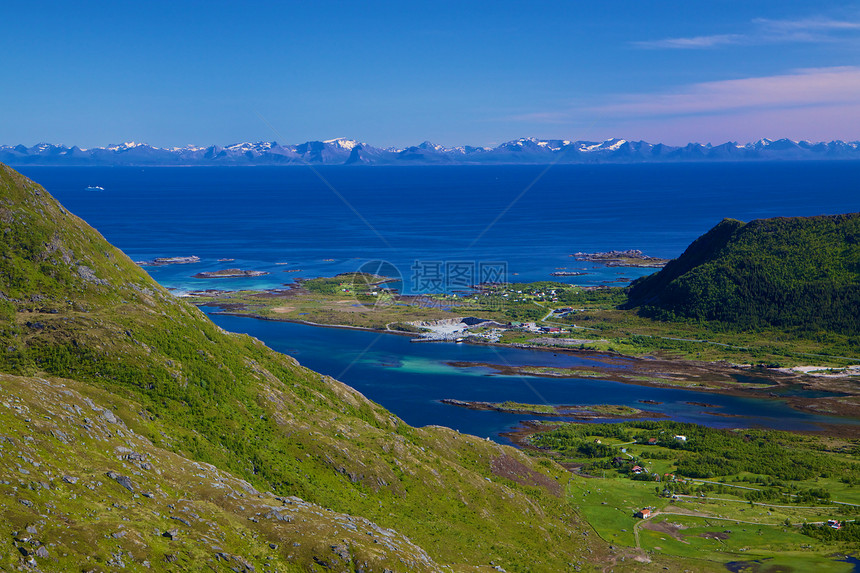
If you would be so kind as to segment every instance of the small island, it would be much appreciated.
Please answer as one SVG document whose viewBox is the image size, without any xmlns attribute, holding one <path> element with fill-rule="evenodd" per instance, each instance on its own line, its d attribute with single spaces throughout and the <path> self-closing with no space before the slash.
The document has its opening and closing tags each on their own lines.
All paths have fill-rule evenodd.
<svg viewBox="0 0 860 573">
<path fill-rule="evenodd" d="M 207 271 L 198 273 L 192 276 L 195 278 L 206 279 L 217 278 L 242 278 L 263 276 L 269 274 L 267 271 L 246 270 L 235 268 L 225 269 L 215 271 Z"/>
<path fill-rule="evenodd" d="M 562 416 L 586 420 L 598 418 L 620 418 L 627 419 L 650 418 L 663 418 L 667 415 L 656 412 L 650 412 L 628 406 L 599 404 L 595 405 L 551 405 L 529 404 L 507 401 L 498 403 L 477 401 L 465 401 L 454 399 L 441 399 L 441 403 L 475 410 L 492 411 L 507 413 L 536 415 L 543 416 Z"/>
<path fill-rule="evenodd" d="M 175 257 L 159 257 L 149 261 L 137 261 L 136 264 L 140 266 L 159 266 L 177 264 L 188 264 L 201 262 L 199 256 L 177 256 Z"/>
<path fill-rule="evenodd" d="M 601 263 L 609 267 L 629 267 L 652 268 L 663 268 L 669 261 L 669 259 L 664 259 L 643 254 L 640 250 L 631 249 L 622 251 L 614 250 L 606 252 L 586 253 L 582 252 L 578 252 L 571 255 L 575 260 Z"/>
</svg>

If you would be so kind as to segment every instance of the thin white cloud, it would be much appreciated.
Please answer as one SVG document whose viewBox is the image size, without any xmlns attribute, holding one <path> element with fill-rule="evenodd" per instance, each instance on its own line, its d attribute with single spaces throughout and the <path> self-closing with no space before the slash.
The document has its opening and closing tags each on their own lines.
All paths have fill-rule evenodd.
<svg viewBox="0 0 860 573">
<path fill-rule="evenodd" d="M 796 70 L 786 74 L 691 84 L 669 92 L 621 94 L 609 98 L 603 105 L 587 106 L 572 101 L 562 109 L 548 110 L 499 118 L 507 123 L 514 121 L 539 126 L 552 126 L 570 139 L 597 139 L 618 135 L 631 140 L 637 139 L 679 145 L 689 141 L 750 141 L 765 137 L 776 139 L 786 137 L 796 140 L 826 141 L 836 139 L 856 141 L 860 130 L 860 65 Z"/>
<path fill-rule="evenodd" d="M 696 116 L 693 120 L 688 116 L 673 117 L 659 116 L 608 120 L 601 124 L 599 133 L 595 134 L 598 138 L 603 134 L 623 134 L 624 138 L 631 140 L 640 139 L 672 145 L 683 145 L 690 141 L 709 142 L 715 144 L 731 141 L 743 142 L 754 141 L 764 137 L 771 139 L 787 138 L 796 141 L 830 141 L 840 139 L 846 141 L 856 141 L 860 132 L 860 103 L 847 103 L 811 108 L 791 108 L 740 110 L 725 114 Z"/>
<path fill-rule="evenodd" d="M 797 20 L 775 20 L 760 18 L 752 21 L 753 23 L 772 30 L 792 32 L 801 30 L 804 31 L 839 30 L 856 30 L 860 29 L 860 22 L 844 21 L 822 18 L 812 18 Z"/>
<path fill-rule="evenodd" d="M 637 47 L 658 49 L 662 48 L 671 49 L 695 49 L 710 48 L 725 45 L 736 44 L 744 42 L 746 37 L 739 34 L 723 34 L 719 35 L 701 36 L 682 38 L 670 38 L 653 41 L 649 41 L 633 42 Z"/>
<path fill-rule="evenodd" d="M 746 45 L 792 43 L 829 42 L 856 36 L 853 32 L 860 31 L 860 21 L 836 20 L 825 18 L 811 18 L 795 20 L 775 20 L 759 18 L 752 21 L 753 29 L 744 33 L 719 34 L 689 37 L 666 38 L 657 40 L 631 42 L 635 47 L 646 49 L 706 49 L 732 45 Z"/>
<path fill-rule="evenodd" d="M 593 111 L 616 116 L 635 117 L 671 116 L 717 114 L 741 110 L 834 106 L 860 102 L 860 67 L 845 66 L 796 70 L 789 74 L 700 83 L 683 88 L 673 93 L 651 94 L 632 94 L 617 97 L 613 103 L 597 107 Z"/>
</svg>

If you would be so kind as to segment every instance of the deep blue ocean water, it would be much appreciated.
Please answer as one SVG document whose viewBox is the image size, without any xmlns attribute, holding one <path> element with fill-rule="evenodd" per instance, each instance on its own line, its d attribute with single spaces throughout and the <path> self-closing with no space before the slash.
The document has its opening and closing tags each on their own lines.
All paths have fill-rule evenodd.
<svg viewBox="0 0 860 573">
<path fill-rule="evenodd" d="M 167 256 L 198 255 L 201 264 L 147 269 L 162 284 L 180 289 L 274 287 L 300 276 L 319 276 L 357 270 L 366 260 L 392 261 L 405 279 L 405 291 L 412 290 L 414 262 L 505 262 L 511 281 L 549 280 L 551 271 L 562 270 L 588 272 L 586 276 L 558 279 L 585 285 L 638 277 L 649 270 L 603 267 L 575 261 L 570 253 L 640 248 L 647 255 L 677 257 L 690 242 L 726 217 L 748 220 L 762 217 L 828 214 L 860 211 L 860 162 L 800 162 L 796 163 L 719 163 L 656 165 L 571 165 L 551 167 L 541 178 L 544 166 L 329 166 L 315 168 L 325 182 L 307 167 L 21 168 L 22 172 L 44 185 L 53 195 L 137 261 Z M 191 279 L 196 272 L 230 267 L 270 271 L 259 279 Z M 96 185 L 106 188 L 103 192 L 85 190 Z"/>
<path fill-rule="evenodd" d="M 510 281 L 550 280 L 554 270 L 583 271 L 588 275 L 556 279 L 579 284 L 620 284 L 652 270 L 604 267 L 575 261 L 570 253 L 635 248 L 653 256 L 677 257 L 689 243 L 727 216 L 743 220 L 777 216 L 802 216 L 860 211 L 860 162 L 786 163 L 556 166 L 496 166 L 318 167 L 316 172 L 304 167 L 138 168 L 19 168 L 137 261 L 158 257 L 199 255 L 201 263 L 146 268 L 158 282 L 178 292 L 206 288 L 277 288 L 297 277 L 327 276 L 357 269 L 369 260 L 388 260 L 403 274 L 405 291 L 414 289 L 412 266 L 419 263 L 505 263 Z M 213 315 L 213 319 L 225 329 L 250 333 L 280 351 L 296 356 L 305 365 L 343 380 L 413 424 L 444 424 L 476 435 L 493 437 L 514 426 L 523 416 L 466 410 L 438 403 L 442 398 L 563 404 L 639 404 L 644 399 L 664 402 L 652 408 L 677 419 L 715 426 L 761 426 L 802 429 L 828 419 L 794 411 L 779 400 L 729 397 L 688 391 L 650 388 L 604 381 L 501 376 L 488 369 L 449 367 L 447 361 L 554 365 L 586 360 L 569 354 L 449 344 L 412 344 L 404 337 Z M 192 274 L 231 267 L 271 272 L 255 279 L 194 279 Z M 740 417 L 713 416 L 688 401 L 719 405 L 715 411 Z M 97 185 L 105 191 L 87 191 L 85 187 Z"/>
</svg>

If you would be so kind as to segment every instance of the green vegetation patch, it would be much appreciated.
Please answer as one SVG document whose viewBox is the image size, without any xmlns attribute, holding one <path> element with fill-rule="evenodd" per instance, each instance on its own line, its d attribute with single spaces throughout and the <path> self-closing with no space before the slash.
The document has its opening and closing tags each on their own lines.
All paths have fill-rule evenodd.
<svg viewBox="0 0 860 573">
<path fill-rule="evenodd" d="M 747 474 L 758 476 L 753 483 L 777 490 L 781 489 L 800 502 L 826 500 L 831 496 L 825 491 L 814 492 L 814 500 L 800 494 L 806 491 L 799 486 L 792 487 L 792 482 L 803 483 L 817 479 L 825 479 L 848 484 L 860 483 L 860 460 L 857 442 L 846 442 L 840 446 L 825 446 L 817 438 L 785 432 L 758 429 L 726 430 L 684 423 L 664 421 L 636 421 L 617 424 L 567 424 L 532 437 L 532 444 L 561 452 L 575 450 L 597 437 L 607 438 L 626 443 L 634 443 L 640 447 L 657 446 L 653 453 L 673 459 L 674 473 L 683 477 L 710 479 L 720 477 Z M 642 456 L 649 456 L 650 450 L 642 449 Z M 762 501 L 755 498 L 750 494 L 751 501 Z M 601 457 L 609 457 L 613 451 Z"/>
<path fill-rule="evenodd" d="M 493 404 L 498 410 L 513 413 L 519 412 L 532 413 L 532 412 L 548 414 L 553 414 L 557 412 L 556 407 L 549 405 L 528 404 L 511 401 L 507 401 L 499 403 Z"/>
<path fill-rule="evenodd" d="M 673 320 L 676 316 L 717 321 L 740 328 L 759 328 L 771 326 L 796 329 L 811 333 L 828 330 L 855 336 L 860 335 L 860 213 L 845 215 L 763 219 L 748 223 L 727 219 L 691 244 L 684 254 L 656 274 L 637 280 L 630 288 L 630 305 L 641 306 L 642 314 L 659 319 Z"/>
<path fill-rule="evenodd" d="M 713 565 L 743 562 L 792 567 L 797 571 L 851 571 L 851 565 L 837 560 L 833 555 L 857 551 L 856 521 L 860 515 L 860 493 L 853 485 L 860 460 L 857 441 L 830 440 L 775 431 L 750 430 L 730 431 L 669 422 L 628 422 L 613 424 L 554 424 L 550 430 L 531 436 L 531 443 L 579 473 L 568 484 L 568 496 L 604 540 L 627 547 L 651 558 L 673 556 L 683 560 L 684 566 L 697 570 L 709 570 Z M 693 462 L 716 458 L 723 462 L 723 471 L 708 479 L 691 477 L 683 473 L 684 465 L 697 474 L 701 466 Z M 778 491 L 778 499 L 760 495 Z"/>
</svg>

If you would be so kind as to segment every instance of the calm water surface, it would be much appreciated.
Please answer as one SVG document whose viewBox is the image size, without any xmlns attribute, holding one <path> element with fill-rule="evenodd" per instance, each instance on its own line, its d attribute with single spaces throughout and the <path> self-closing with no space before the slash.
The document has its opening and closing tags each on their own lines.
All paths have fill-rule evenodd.
<svg viewBox="0 0 860 573">
<path fill-rule="evenodd" d="M 274 349 L 295 357 L 303 365 L 341 380 L 387 408 L 412 425 L 445 425 L 471 434 L 503 441 L 498 434 L 516 426 L 520 420 L 535 416 L 472 410 L 440 403 L 444 398 L 494 402 L 510 400 L 526 403 L 569 405 L 620 404 L 663 413 L 678 421 L 698 423 L 714 427 L 738 427 L 759 426 L 782 429 L 817 429 L 816 422 L 846 421 L 794 411 L 780 400 L 733 397 L 705 392 L 648 387 L 601 380 L 502 375 L 487 367 L 457 368 L 446 363 L 456 361 L 503 365 L 575 366 L 604 365 L 571 353 L 454 343 L 411 343 L 409 337 L 349 329 L 327 328 L 210 313 L 210 318 L 226 330 L 251 334 Z M 687 403 L 698 402 L 717 406 L 711 409 Z M 639 400 L 655 400 L 663 404 L 642 404 Z M 730 417 L 716 416 L 707 412 L 734 415 Z"/>
</svg>

